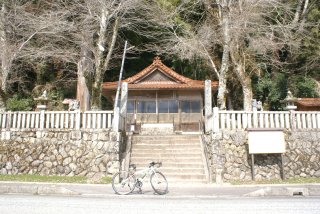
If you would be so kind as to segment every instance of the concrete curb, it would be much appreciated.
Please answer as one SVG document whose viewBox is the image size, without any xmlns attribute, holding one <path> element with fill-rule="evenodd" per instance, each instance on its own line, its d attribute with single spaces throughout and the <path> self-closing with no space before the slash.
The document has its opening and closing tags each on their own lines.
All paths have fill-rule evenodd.
<svg viewBox="0 0 320 214">
<path fill-rule="evenodd" d="M 243 196 L 248 197 L 252 197 L 271 196 L 309 196 L 309 189 L 307 188 L 295 187 L 297 188 L 289 187 L 275 187 L 277 188 L 265 187 L 267 188 L 263 188 L 256 191 L 254 191 L 244 195 Z"/>
<path fill-rule="evenodd" d="M 153 195 L 153 191 L 151 187 L 145 186 L 143 194 L 132 194 L 123 196 L 117 195 L 114 193 L 110 184 L 84 184 L 50 183 L 28 182 L 0 182 L 0 194 L 22 194 L 45 195 L 77 196 L 77 195 L 92 197 L 117 197 L 140 198 L 148 197 L 149 198 L 199 198 L 229 198 L 250 197 L 287 196 L 285 197 L 300 196 L 313 196 L 320 197 L 320 184 L 291 184 L 285 185 L 281 184 L 271 185 L 239 185 L 235 186 L 229 185 L 173 185 L 169 187 L 169 194 L 165 195 Z"/>
<path fill-rule="evenodd" d="M 51 186 L 41 185 L 40 186 L 36 185 L 30 186 L 32 185 L 26 185 L 20 184 L 18 185 L 7 185 L 9 186 L 4 185 L 0 185 L 0 194 L 24 194 L 43 195 L 80 195 L 81 193 L 76 192 L 60 186 L 50 185 Z"/>
</svg>

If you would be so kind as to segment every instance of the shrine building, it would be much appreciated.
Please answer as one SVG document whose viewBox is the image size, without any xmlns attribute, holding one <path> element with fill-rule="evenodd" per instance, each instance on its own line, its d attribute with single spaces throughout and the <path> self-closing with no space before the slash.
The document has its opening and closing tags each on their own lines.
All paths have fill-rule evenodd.
<svg viewBox="0 0 320 214">
<path fill-rule="evenodd" d="M 159 57 L 155 57 L 153 63 L 135 75 L 122 81 L 128 83 L 127 121 L 127 123 L 136 124 L 159 123 L 172 123 L 177 130 L 188 130 L 197 128 L 199 122 L 202 118 L 204 105 L 204 81 L 190 79 L 177 73 L 167 66 L 163 64 Z M 118 82 L 104 82 L 102 85 L 102 92 L 105 97 L 114 103 Z M 217 90 L 218 84 L 216 80 L 211 82 L 212 94 Z"/>
</svg>

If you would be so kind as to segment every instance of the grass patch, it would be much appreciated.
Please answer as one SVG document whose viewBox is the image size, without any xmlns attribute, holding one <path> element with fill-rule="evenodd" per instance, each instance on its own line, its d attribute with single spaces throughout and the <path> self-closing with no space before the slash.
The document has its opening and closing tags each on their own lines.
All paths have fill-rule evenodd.
<svg viewBox="0 0 320 214">
<path fill-rule="evenodd" d="M 239 185 L 256 184 L 296 184 L 313 183 L 320 183 L 320 178 L 310 177 L 312 178 L 292 178 L 284 180 L 278 179 L 269 180 L 251 181 L 244 181 L 236 180 L 230 181 L 230 184 L 235 185 Z"/>
<path fill-rule="evenodd" d="M 17 175 L 0 175 L 0 181 L 9 181 L 28 182 L 41 182 L 60 183 L 87 183 L 87 177 L 83 176 L 45 176 L 33 174 L 32 175 L 28 174 L 21 174 Z"/>
<path fill-rule="evenodd" d="M 112 177 L 106 176 L 107 177 L 103 177 L 101 180 L 101 183 L 104 184 L 110 184 L 112 181 Z"/>
</svg>

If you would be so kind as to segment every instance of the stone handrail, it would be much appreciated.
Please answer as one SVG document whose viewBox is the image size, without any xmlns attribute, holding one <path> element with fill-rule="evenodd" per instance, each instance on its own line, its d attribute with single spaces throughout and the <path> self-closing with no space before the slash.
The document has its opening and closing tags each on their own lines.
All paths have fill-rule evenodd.
<svg viewBox="0 0 320 214">
<path fill-rule="evenodd" d="M 210 183 L 212 182 L 211 169 L 211 161 L 209 157 L 210 151 L 207 145 L 206 140 L 205 141 L 204 125 L 202 120 L 200 120 L 199 123 L 200 138 L 201 144 L 200 144 L 203 151 L 205 164 L 205 172 L 207 179 L 208 183 Z"/>
<path fill-rule="evenodd" d="M 112 124 L 113 111 L 88 111 L 84 112 L 76 111 L 40 111 L 36 112 L 32 111 L 21 111 L 17 112 L 0 112 L 0 128 L 9 130 L 14 129 L 20 130 L 21 129 L 103 129 L 110 128 Z"/>
<path fill-rule="evenodd" d="M 212 120 L 211 124 L 214 132 L 218 132 L 220 130 L 230 130 L 252 128 L 272 128 L 295 129 L 320 129 L 320 111 L 224 111 L 213 108 Z"/>
</svg>

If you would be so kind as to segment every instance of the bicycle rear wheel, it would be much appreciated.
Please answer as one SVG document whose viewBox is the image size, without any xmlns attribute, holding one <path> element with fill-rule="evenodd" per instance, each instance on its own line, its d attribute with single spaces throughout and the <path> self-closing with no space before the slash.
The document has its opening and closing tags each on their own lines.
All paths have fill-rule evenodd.
<svg viewBox="0 0 320 214">
<path fill-rule="evenodd" d="M 134 190 L 135 186 L 136 180 L 135 176 L 127 171 L 120 171 L 113 176 L 112 181 L 112 187 L 116 194 L 125 195 L 130 193 Z"/>
<path fill-rule="evenodd" d="M 166 179 L 164 175 L 160 172 L 156 172 L 152 174 L 150 178 L 150 182 L 153 189 L 157 194 L 162 195 L 167 193 L 168 191 L 168 184 Z"/>
</svg>

